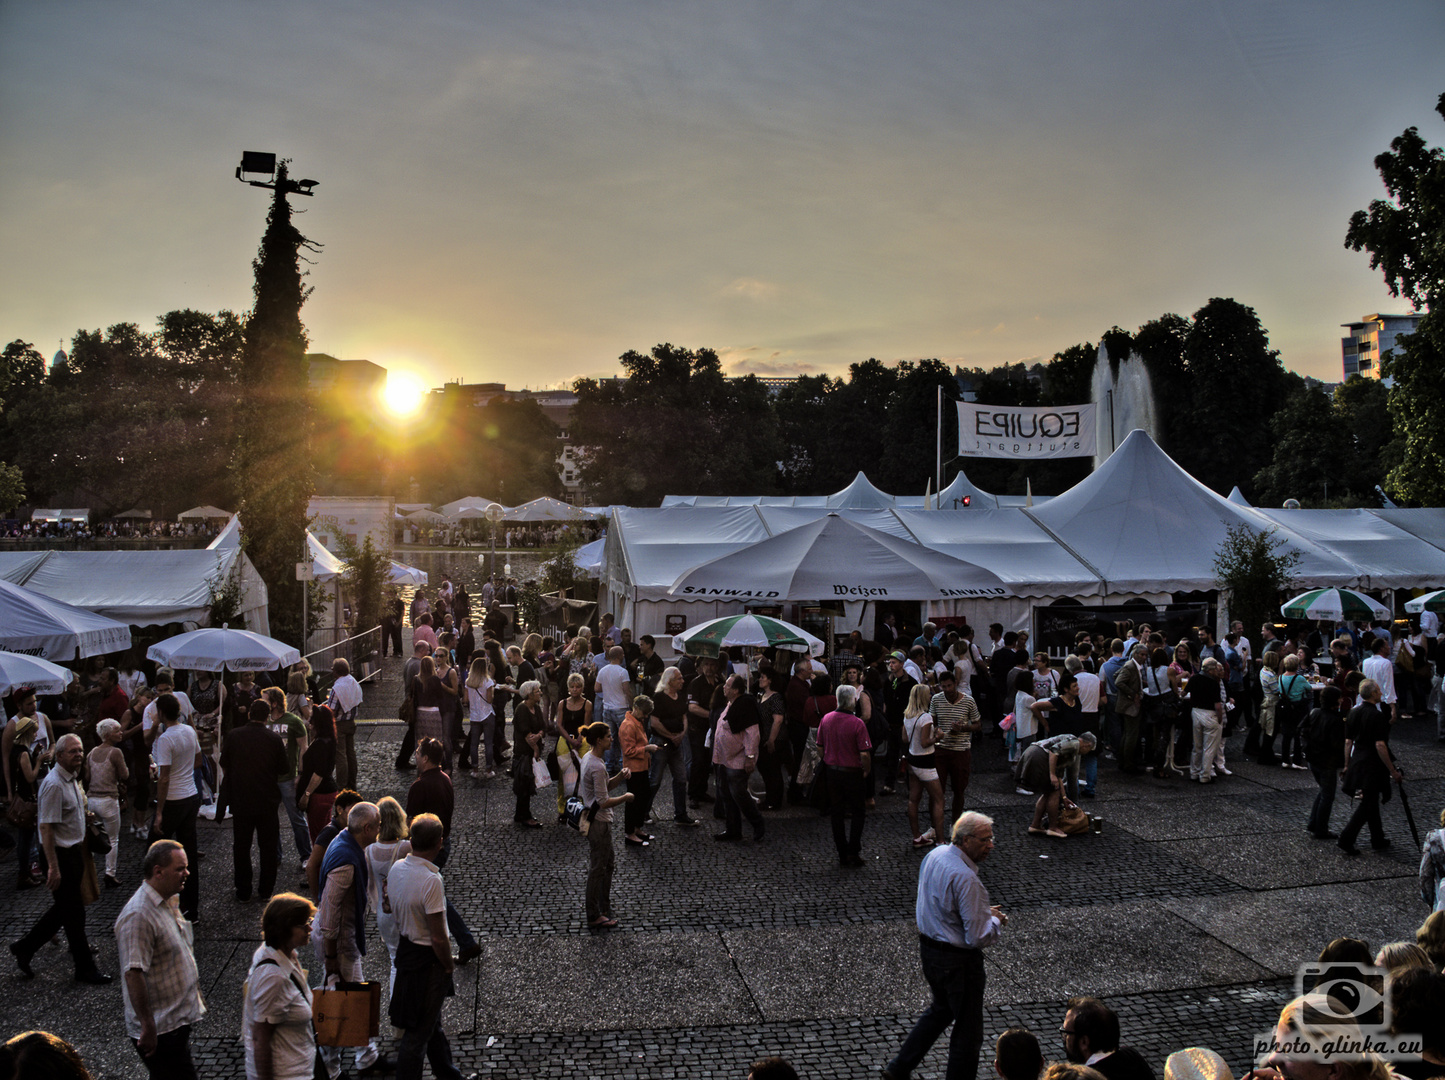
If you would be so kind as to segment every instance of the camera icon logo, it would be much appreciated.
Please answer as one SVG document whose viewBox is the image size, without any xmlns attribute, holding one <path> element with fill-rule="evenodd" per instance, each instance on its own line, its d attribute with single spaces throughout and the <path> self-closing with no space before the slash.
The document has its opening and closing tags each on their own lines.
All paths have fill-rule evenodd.
<svg viewBox="0 0 1445 1080">
<path fill-rule="evenodd" d="M 1362 1029 L 1385 1029 L 1390 1026 L 1393 1014 L 1390 983 L 1387 970 L 1372 965 L 1353 962 L 1306 962 L 1299 967 L 1296 980 L 1296 995 L 1318 994 L 1326 996 L 1325 1009 L 1339 1022 L 1354 1022 Z"/>
</svg>

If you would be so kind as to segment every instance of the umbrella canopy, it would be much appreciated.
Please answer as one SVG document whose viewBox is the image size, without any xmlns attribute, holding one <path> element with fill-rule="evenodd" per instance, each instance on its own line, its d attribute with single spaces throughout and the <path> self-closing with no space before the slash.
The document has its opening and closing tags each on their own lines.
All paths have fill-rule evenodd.
<svg viewBox="0 0 1445 1080">
<path fill-rule="evenodd" d="M 1413 598 L 1405 603 L 1405 610 L 1409 613 L 1419 613 L 1424 611 L 1445 612 L 1445 589 L 1425 593 Z"/>
<path fill-rule="evenodd" d="M 247 631 L 222 628 L 203 628 L 169 638 L 151 647 L 147 653 L 148 659 L 175 669 L 215 671 L 268 671 L 297 663 L 300 658 L 299 650 L 273 638 Z"/>
<path fill-rule="evenodd" d="M 506 510 L 497 503 L 480 506 L 476 505 L 468 505 L 448 514 L 452 520 L 478 520 L 487 518 L 489 506 L 497 505 L 500 513 Z"/>
<path fill-rule="evenodd" d="M 13 652 L 23 652 L 54 660 L 69 660 L 125 650 L 131 646 L 131 634 L 128 625 L 77 607 L 0 579 L 0 648 Z"/>
<path fill-rule="evenodd" d="M 419 586 L 427 585 L 429 581 L 429 576 L 426 572 L 399 562 L 392 559 L 387 579 L 389 584 Z"/>
<path fill-rule="evenodd" d="M 0 696 L 10 693 L 14 688 L 31 687 L 39 694 L 61 694 L 75 677 L 74 671 L 32 656 L 0 651 Z"/>
<path fill-rule="evenodd" d="M 512 522 L 571 521 L 580 520 L 593 520 L 597 515 L 581 507 L 571 505 L 549 497 L 544 496 L 508 510 L 501 520 Z"/>
<path fill-rule="evenodd" d="M 794 625 L 772 617 L 750 614 L 728 616 L 708 621 L 673 637 L 673 649 L 688 655 L 717 658 L 722 647 L 749 646 L 761 648 L 778 648 L 790 651 L 806 652 L 814 656 L 821 655 L 825 649 L 824 642 Z"/>
<path fill-rule="evenodd" d="M 1011 595 L 1009 588 L 992 571 L 831 513 L 810 523 L 791 529 L 684 572 L 668 591 L 671 595 L 695 599 L 772 600 L 917 600 Z"/>
<path fill-rule="evenodd" d="M 1348 589 L 1317 589 L 1301 594 L 1281 606 L 1281 614 L 1288 618 L 1343 621 L 1382 619 L 1391 619 L 1391 611 L 1367 595 Z"/>
<path fill-rule="evenodd" d="M 228 519 L 232 516 L 230 512 L 208 505 L 202 505 L 188 510 L 177 515 L 177 520 L 199 519 L 203 520 L 220 519 Z"/>
</svg>

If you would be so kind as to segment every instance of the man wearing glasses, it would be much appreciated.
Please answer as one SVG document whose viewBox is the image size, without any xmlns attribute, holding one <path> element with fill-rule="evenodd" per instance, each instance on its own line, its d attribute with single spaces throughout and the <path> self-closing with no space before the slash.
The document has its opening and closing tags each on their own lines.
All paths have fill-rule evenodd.
<svg viewBox="0 0 1445 1080">
<path fill-rule="evenodd" d="M 993 819 L 976 812 L 965 812 L 954 823 L 951 845 L 936 847 L 921 863 L 916 909 L 923 971 L 934 998 L 892 1061 L 882 1071 L 883 1080 L 906 1080 L 944 1030 L 952 1024 L 946 1080 L 975 1080 L 983 1037 L 983 998 L 985 979 L 982 949 L 997 942 L 1002 927 L 1009 921 L 999 906 L 990 906 L 988 893 L 978 877 L 977 866 L 994 849 Z"/>
</svg>

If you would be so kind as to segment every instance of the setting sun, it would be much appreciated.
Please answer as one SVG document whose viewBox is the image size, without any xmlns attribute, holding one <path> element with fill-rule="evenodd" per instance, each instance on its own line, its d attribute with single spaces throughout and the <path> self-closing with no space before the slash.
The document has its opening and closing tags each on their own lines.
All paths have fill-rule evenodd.
<svg viewBox="0 0 1445 1080">
<path fill-rule="evenodd" d="M 382 393 L 382 400 L 385 407 L 393 416 L 400 418 L 410 417 L 420 409 L 425 391 L 421 383 L 412 376 L 399 373 L 393 373 L 388 375 L 385 387 Z"/>
</svg>

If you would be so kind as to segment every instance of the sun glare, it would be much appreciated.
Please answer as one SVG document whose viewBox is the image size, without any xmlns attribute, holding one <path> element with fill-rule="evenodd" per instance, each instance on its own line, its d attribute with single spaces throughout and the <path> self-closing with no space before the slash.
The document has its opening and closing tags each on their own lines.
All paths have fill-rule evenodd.
<svg viewBox="0 0 1445 1080">
<path fill-rule="evenodd" d="M 422 403 L 424 389 L 421 383 L 413 377 L 403 374 L 389 374 L 383 393 L 383 402 L 387 410 L 394 416 L 400 418 L 410 417 L 417 412 Z"/>
</svg>

